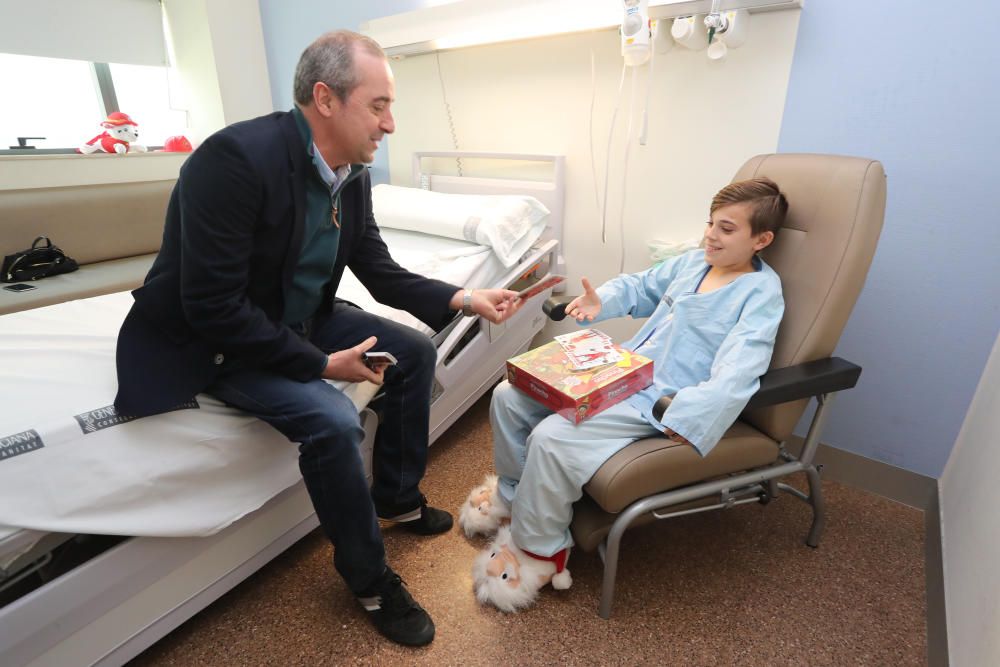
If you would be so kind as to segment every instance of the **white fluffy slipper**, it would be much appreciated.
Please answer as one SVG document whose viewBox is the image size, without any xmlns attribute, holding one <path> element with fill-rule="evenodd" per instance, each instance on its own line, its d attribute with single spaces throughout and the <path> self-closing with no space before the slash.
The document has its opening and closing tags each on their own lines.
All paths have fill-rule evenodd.
<svg viewBox="0 0 1000 667">
<path fill-rule="evenodd" d="M 510 509 L 498 492 L 498 478 L 494 475 L 488 475 L 482 484 L 472 489 L 467 500 L 462 506 L 459 512 L 459 524 L 467 536 L 471 537 L 478 534 L 491 535 L 510 517 Z"/>
<path fill-rule="evenodd" d="M 544 560 L 528 555 L 515 545 L 512 539 L 509 526 L 501 526 L 492 545 L 477 556 L 473 565 L 473 579 L 476 596 L 480 603 L 492 605 L 505 612 L 512 612 L 531 606 L 543 586 L 551 582 L 555 589 L 568 589 L 572 583 L 569 571 L 564 567 L 568 549 L 549 560 Z M 564 566 L 559 569 L 557 562 Z"/>
</svg>

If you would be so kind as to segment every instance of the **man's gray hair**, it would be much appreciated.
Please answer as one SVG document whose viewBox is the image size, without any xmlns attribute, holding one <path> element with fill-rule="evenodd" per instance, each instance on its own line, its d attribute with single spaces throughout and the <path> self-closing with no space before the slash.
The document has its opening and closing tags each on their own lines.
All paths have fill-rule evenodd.
<svg viewBox="0 0 1000 667">
<path fill-rule="evenodd" d="M 325 83 L 343 103 L 361 81 L 355 67 L 354 60 L 355 48 L 363 50 L 374 56 L 385 59 L 386 55 L 377 42 L 366 36 L 347 30 L 339 30 L 324 34 L 307 47 L 301 56 L 295 72 L 293 93 L 296 104 L 306 107 L 312 100 L 312 91 L 317 82 Z"/>
</svg>

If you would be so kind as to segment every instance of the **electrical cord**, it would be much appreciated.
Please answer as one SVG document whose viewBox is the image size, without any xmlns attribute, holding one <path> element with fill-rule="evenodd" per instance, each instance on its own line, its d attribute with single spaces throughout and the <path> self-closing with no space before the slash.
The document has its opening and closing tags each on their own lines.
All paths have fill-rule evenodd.
<svg viewBox="0 0 1000 667">
<path fill-rule="evenodd" d="M 609 132 L 605 168 L 604 199 L 602 209 L 602 243 L 607 244 L 607 235 L 606 231 L 607 213 L 608 187 L 610 171 L 611 147 L 614 129 L 619 108 L 621 95 L 623 89 L 626 69 L 627 65 L 623 63 L 615 107 L 612 116 Z"/>
<path fill-rule="evenodd" d="M 450 132 L 454 149 L 458 151 L 459 147 L 451 109 L 447 96 L 445 84 L 443 77 L 440 61 L 439 51 L 435 51 L 435 56 L 438 76 L 440 84 L 443 101 L 445 108 Z M 457 172 L 460 177 L 463 176 L 461 157 L 456 157 Z"/>
<path fill-rule="evenodd" d="M 632 67 L 632 72 L 630 90 L 630 98 L 628 110 L 628 122 L 626 136 L 621 197 L 621 202 L 619 223 L 621 248 L 619 273 L 624 273 L 626 247 L 625 230 L 625 209 L 627 198 L 628 171 L 635 103 L 635 96 L 637 75 L 636 68 Z"/>
<path fill-rule="evenodd" d="M 658 22 L 655 29 L 651 31 L 650 60 L 647 76 L 647 85 L 645 105 L 643 111 L 642 125 L 639 136 L 639 144 L 645 147 L 648 133 L 648 110 L 650 103 L 653 81 L 656 52 L 655 41 L 656 34 L 660 28 Z"/>
<path fill-rule="evenodd" d="M 593 186 L 595 199 L 595 211 L 599 211 L 602 207 L 596 166 L 596 158 L 594 148 L 593 134 L 594 130 L 594 118 L 597 88 L 596 75 L 595 53 L 592 43 L 590 49 L 591 80 L 592 88 L 590 106 L 589 127 L 589 131 L 588 135 Z"/>
</svg>

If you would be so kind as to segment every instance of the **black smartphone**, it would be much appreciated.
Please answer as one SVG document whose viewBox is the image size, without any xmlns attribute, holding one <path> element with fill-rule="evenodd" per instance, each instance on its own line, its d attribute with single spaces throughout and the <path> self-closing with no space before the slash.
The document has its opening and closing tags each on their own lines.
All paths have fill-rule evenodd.
<svg viewBox="0 0 1000 667">
<path fill-rule="evenodd" d="M 32 290 L 37 289 L 37 286 L 23 283 L 16 283 L 18 284 L 7 285 L 3 287 L 4 290 L 17 293 L 18 292 L 24 292 Z"/>
<path fill-rule="evenodd" d="M 374 370 L 377 366 L 388 366 L 397 364 L 397 360 L 391 353 L 385 352 L 366 352 L 362 354 L 362 359 L 366 366 Z"/>
</svg>

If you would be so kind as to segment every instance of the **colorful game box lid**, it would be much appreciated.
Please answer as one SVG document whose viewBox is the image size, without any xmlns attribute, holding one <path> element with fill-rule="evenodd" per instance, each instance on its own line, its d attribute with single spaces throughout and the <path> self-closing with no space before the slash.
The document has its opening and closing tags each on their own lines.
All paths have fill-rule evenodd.
<svg viewBox="0 0 1000 667">
<path fill-rule="evenodd" d="M 653 364 L 651 359 L 614 345 L 620 360 L 594 368 L 576 369 L 559 342 L 553 341 L 508 360 L 508 380 L 515 386 L 568 419 L 576 423 L 603 410 L 648 386 L 652 382 Z"/>
</svg>

